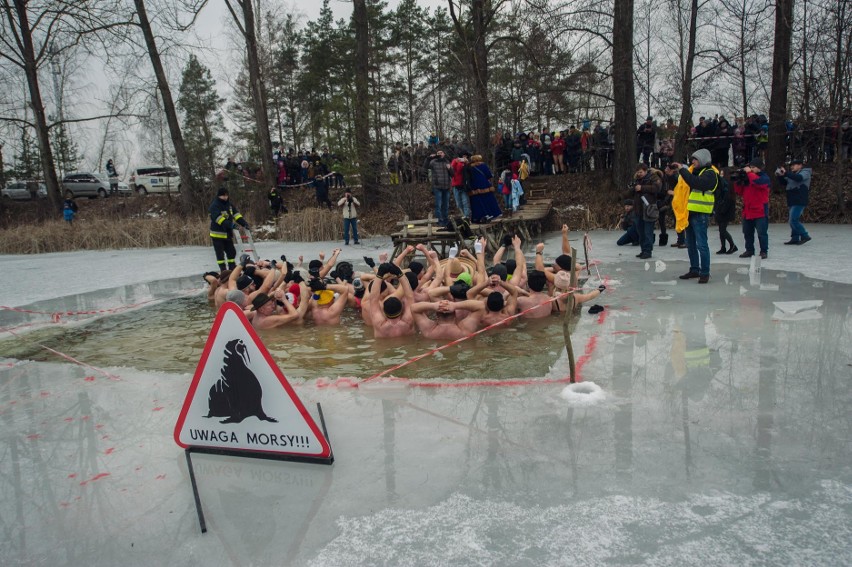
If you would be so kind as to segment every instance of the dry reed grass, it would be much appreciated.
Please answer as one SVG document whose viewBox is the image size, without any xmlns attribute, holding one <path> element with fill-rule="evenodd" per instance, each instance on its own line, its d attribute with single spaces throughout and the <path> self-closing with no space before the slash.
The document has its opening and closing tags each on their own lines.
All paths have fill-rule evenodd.
<svg viewBox="0 0 852 567">
<path fill-rule="evenodd" d="M 194 220 L 175 222 L 164 218 L 154 219 L 149 218 L 127 219 L 94 218 L 75 221 L 72 226 L 60 220 L 48 221 L 37 225 L 17 226 L 0 230 L 0 254 L 33 254 L 82 250 L 96 250 L 134 248 L 149 248 L 190 245 L 209 245 L 208 220 Z"/>
<path fill-rule="evenodd" d="M 277 238 L 283 240 L 304 242 L 333 241 L 342 239 L 342 216 L 340 211 L 316 208 L 307 208 L 289 213 L 280 217 L 277 224 Z"/>
</svg>

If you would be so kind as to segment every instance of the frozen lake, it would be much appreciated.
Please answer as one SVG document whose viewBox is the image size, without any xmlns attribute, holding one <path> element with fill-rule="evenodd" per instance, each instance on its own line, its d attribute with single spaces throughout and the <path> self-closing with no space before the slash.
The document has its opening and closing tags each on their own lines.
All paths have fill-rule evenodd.
<svg viewBox="0 0 852 567">
<path fill-rule="evenodd" d="M 600 272 L 612 285 L 599 302 L 607 309 L 595 317 L 583 312 L 573 338 L 586 393 L 552 382 L 567 376 L 567 361 L 558 348 L 562 322 L 554 317 L 551 332 L 519 328 L 508 333 L 513 348 L 538 359 L 516 367 L 494 355 L 510 347 L 493 337 L 478 337 L 405 368 L 412 381 L 351 387 L 338 376 L 366 377 L 370 365 L 377 373 L 428 344 L 378 357 L 360 355 L 359 343 L 347 345 L 358 366 L 329 357 L 327 364 L 306 363 L 283 347 L 269 348 L 313 416 L 321 402 L 336 462 L 327 466 L 209 455 L 192 456 L 209 533 L 200 533 L 184 454 L 171 436 L 213 315 L 198 297 L 201 272 L 212 269 L 212 250 L 196 248 L 0 257 L 0 306 L 0 327 L 0 369 L 0 420 L 5 426 L 0 482 L 0 553 L 8 565 L 695 565 L 849 565 L 852 559 L 852 266 L 835 253 L 852 247 L 849 226 L 808 226 L 814 240 L 802 247 L 780 246 L 789 229 L 777 224 L 770 229 L 770 256 L 758 274 L 745 259 L 715 256 L 709 286 L 676 280 L 687 268 L 684 249 L 662 248 L 649 263 L 633 258 L 639 249 L 615 247 L 616 233 L 591 232 Z M 196 310 L 176 328 L 162 328 L 162 342 L 146 340 L 151 315 L 174 308 Z M 259 243 L 261 255 L 328 253 L 334 244 Z M 389 248 L 389 241 L 377 239 L 344 250 L 343 259 L 357 260 Z M 494 359 L 478 376 L 455 371 L 449 361 Z M 517 379 L 521 386 L 481 386 L 482 378 Z M 547 255 L 558 253 L 558 235 L 547 235 Z"/>
</svg>

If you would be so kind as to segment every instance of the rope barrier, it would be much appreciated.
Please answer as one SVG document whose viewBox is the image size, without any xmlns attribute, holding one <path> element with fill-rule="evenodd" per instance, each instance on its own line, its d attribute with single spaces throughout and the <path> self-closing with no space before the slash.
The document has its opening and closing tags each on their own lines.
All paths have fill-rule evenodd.
<svg viewBox="0 0 852 567">
<path fill-rule="evenodd" d="M 61 352 L 39 343 L 33 343 L 37 346 L 49 352 L 80 366 L 88 368 L 99 373 L 112 380 L 117 381 L 122 379 L 118 376 L 110 373 L 104 370 L 81 361 Z M 23 338 L 12 330 L 6 330 L 11 334 L 17 338 Z"/>
<path fill-rule="evenodd" d="M 445 349 L 458 344 L 487 331 L 502 325 L 527 313 L 542 306 L 567 296 L 574 292 L 583 288 L 573 288 L 540 304 L 510 316 L 498 322 L 441 346 L 431 350 L 367 378 L 360 384 L 363 384 L 386 375 L 388 373 L 402 368 Z"/>
<path fill-rule="evenodd" d="M 89 315 L 108 314 L 118 313 L 136 308 L 150 303 L 197 294 L 203 288 L 196 288 L 169 298 L 155 298 L 132 304 L 112 308 L 83 311 L 62 311 L 50 312 L 26 309 L 7 306 L 0 306 L 0 310 L 4 310 L 21 313 L 41 315 L 46 315 L 50 317 L 50 322 L 57 324 L 62 323 L 62 317 L 69 317 Z M 26 327 L 37 325 L 39 323 L 32 322 L 12 327 L 6 327 L 0 328 L 0 332 L 11 332 Z"/>
<path fill-rule="evenodd" d="M 232 175 L 236 175 L 244 180 L 259 184 L 259 185 L 264 184 L 264 181 L 258 180 L 248 176 L 240 172 L 234 173 L 233 174 L 229 172 L 228 176 Z M 276 185 L 277 188 L 294 188 L 312 185 L 313 181 L 310 181 L 305 183 L 295 184 Z M 325 179 L 340 174 L 339 172 L 334 171 L 324 175 L 318 177 Z M 228 180 L 226 178 L 223 182 Z"/>
</svg>

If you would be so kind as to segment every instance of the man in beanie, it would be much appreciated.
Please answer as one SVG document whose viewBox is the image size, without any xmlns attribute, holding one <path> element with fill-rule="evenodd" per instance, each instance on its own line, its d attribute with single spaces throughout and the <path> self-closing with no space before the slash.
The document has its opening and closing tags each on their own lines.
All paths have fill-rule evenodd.
<svg viewBox="0 0 852 567">
<path fill-rule="evenodd" d="M 715 192 L 719 184 L 719 171 L 711 165 L 712 158 L 709 150 L 701 149 L 692 154 L 690 167 L 673 161 L 671 168 L 677 171 L 681 182 L 688 186 L 689 192 L 687 205 L 688 221 L 685 233 L 690 265 L 690 270 L 679 279 L 689 279 L 698 278 L 698 283 L 705 284 L 709 282 L 710 274 L 710 253 L 707 235 L 707 230 L 714 207 Z"/>
<path fill-rule="evenodd" d="M 236 268 L 236 251 L 233 240 L 233 232 L 235 224 L 239 224 L 248 231 L 250 227 L 234 205 L 230 203 L 228 189 L 222 186 L 217 190 L 217 195 L 209 207 L 210 222 L 210 235 L 213 245 L 217 263 L 220 272 L 229 269 Z"/>
<path fill-rule="evenodd" d="M 762 159 L 756 157 L 743 170 L 747 177 L 735 179 L 735 192 L 743 198 L 742 225 L 746 251 L 739 256 L 744 259 L 755 255 L 754 234 L 756 230 L 760 247 L 760 257 L 765 260 L 768 256 L 768 207 L 770 187 L 770 179 L 764 171 L 764 163 Z"/>
<path fill-rule="evenodd" d="M 789 171 L 782 166 L 775 172 L 780 184 L 786 186 L 786 195 L 789 212 L 789 224 L 791 228 L 791 239 L 784 245 L 801 245 L 812 239 L 799 219 L 808 203 L 808 196 L 812 173 L 811 168 L 805 167 L 801 159 L 792 159 Z"/>
</svg>

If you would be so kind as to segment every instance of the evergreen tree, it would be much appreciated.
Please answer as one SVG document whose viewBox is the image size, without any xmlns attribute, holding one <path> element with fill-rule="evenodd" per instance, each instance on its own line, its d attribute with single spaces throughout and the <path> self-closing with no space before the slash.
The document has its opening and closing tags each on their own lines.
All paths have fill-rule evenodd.
<svg viewBox="0 0 852 567">
<path fill-rule="evenodd" d="M 426 79 L 426 52 L 423 46 L 424 38 L 428 37 L 427 24 L 428 12 L 418 5 L 417 0 L 402 0 L 393 14 L 393 34 L 392 41 L 397 47 L 397 67 L 404 99 L 398 119 L 398 131 L 404 134 L 407 144 L 414 144 L 421 120 L 418 104 L 422 88 Z"/>
<path fill-rule="evenodd" d="M 68 134 L 68 128 L 63 124 L 59 124 L 51 130 L 52 145 L 55 149 L 56 166 L 60 177 L 64 177 L 67 173 L 76 171 L 81 157 L 78 150 L 78 146 Z"/>
<path fill-rule="evenodd" d="M 277 139 L 283 146 L 281 150 L 285 152 L 288 147 L 297 148 L 303 145 L 307 121 L 304 116 L 302 106 L 303 98 L 298 89 L 298 82 L 301 71 L 300 50 L 302 35 L 297 28 L 296 22 L 292 14 L 287 14 L 283 20 L 277 20 L 275 14 L 270 14 L 271 24 L 270 53 L 271 67 L 265 75 L 268 79 L 269 86 L 267 90 L 270 99 L 269 106 L 272 119 L 277 129 Z"/>
<path fill-rule="evenodd" d="M 224 129 L 223 121 L 219 108 L 224 101 L 215 91 L 215 83 L 209 69 L 199 62 L 195 55 L 191 55 L 184 70 L 178 96 L 177 105 L 182 114 L 183 122 L 182 127 L 193 177 L 201 178 L 206 176 L 211 179 L 215 178 L 217 158 L 217 150 L 222 142 L 220 134 Z"/>
<path fill-rule="evenodd" d="M 12 169 L 13 176 L 20 180 L 32 180 L 41 178 L 41 164 L 38 146 L 33 139 L 28 128 L 21 128 L 21 141 L 19 151 L 15 156 L 15 165 Z"/>
<path fill-rule="evenodd" d="M 232 135 L 235 145 L 245 152 L 245 160 L 258 163 L 260 155 L 260 144 L 254 124 L 254 111 L 251 101 L 251 96 L 248 84 L 248 75 L 246 70 L 241 70 L 234 81 L 231 101 L 228 107 L 229 115 L 236 125 Z"/>
</svg>

